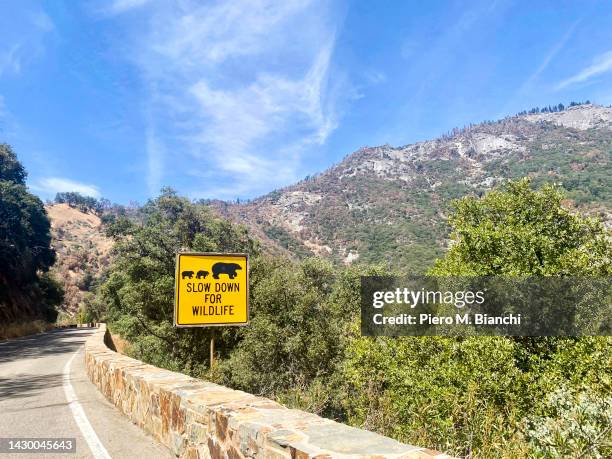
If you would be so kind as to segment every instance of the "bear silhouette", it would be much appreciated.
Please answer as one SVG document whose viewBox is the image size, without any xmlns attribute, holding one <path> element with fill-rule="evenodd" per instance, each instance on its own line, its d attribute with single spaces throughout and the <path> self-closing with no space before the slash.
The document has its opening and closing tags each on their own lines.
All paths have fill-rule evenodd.
<svg viewBox="0 0 612 459">
<path fill-rule="evenodd" d="M 182 274 L 182 279 L 183 279 L 187 278 L 192 279 L 194 272 L 192 271 L 183 271 Z"/>
<path fill-rule="evenodd" d="M 197 272 L 196 277 L 198 279 L 204 278 L 205 279 L 209 274 L 209 272 L 204 270 L 201 270 Z"/>
<path fill-rule="evenodd" d="M 232 279 L 237 276 L 237 270 L 241 270 L 243 268 L 239 264 L 233 263 L 229 263 L 219 262 L 212 265 L 213 279 L 219 279 L 219 274 L 227 274 L 230 279 Z"/>
</svg>

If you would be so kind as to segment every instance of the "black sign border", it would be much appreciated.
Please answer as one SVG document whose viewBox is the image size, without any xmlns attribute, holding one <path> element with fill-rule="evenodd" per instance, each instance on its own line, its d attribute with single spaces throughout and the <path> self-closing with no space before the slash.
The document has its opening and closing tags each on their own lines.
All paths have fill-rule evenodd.
<svg viewBox="0 0 612 459">
<path fill-rule="evenodd" d="M 173 326 L 179 328 L 208 327 L 235 326 L 248 326 L 250 321 L 249 282 L 250 261 L 248 253 L 231 253 L 209 252 L 178 252 L 176 256 L 175 271 L 174 296 L 174 303 Z M 195 324 L 177 324 L 179 297 L 179 283 L 180 257 L 184 255 L 189 256 L 198 256 L 203 258 L 216 256 L 217 257 L 230 257 L 246 259 L 246 322 L 205 323 Z"/>
</svg>

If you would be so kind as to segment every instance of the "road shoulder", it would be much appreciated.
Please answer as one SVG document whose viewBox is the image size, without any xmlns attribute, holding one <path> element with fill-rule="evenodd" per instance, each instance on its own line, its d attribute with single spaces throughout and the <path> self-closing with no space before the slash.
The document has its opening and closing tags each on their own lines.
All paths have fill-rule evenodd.
<svg viewBox="0 0 612 459">
<path fill-rule="evenodd" d="M 83 407 L 86 415 L 101 441 L 109 453 L 114 458 L 132 458 L 136 459 L 169 458 L 176 457 L 163 446 L 157 443 L 155 439 L 136 426 L 102 395 L 89 379 L 85 371 L 84 354 L 84 349 L 80 348 L 72 363 L 71 374 L 71 381 L 79 402 Z"/>
</svg>

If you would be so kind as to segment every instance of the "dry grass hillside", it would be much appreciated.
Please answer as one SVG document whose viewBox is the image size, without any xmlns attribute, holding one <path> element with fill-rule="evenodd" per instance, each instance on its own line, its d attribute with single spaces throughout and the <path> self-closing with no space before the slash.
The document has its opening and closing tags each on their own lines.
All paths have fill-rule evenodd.
<svg viewBox="0 0 612 459">
<path fill-rule="evenodd" d="M 53 204 L 46 207 L 52 226 L 53 245 L 57 253 L 57 261 L 52 270 L 58 279 L 63 282 L 65 293 L 65 302 L 60 308 L 70 315 L 76 314 L 85 295 L 89 290 L 94 279 L 109 262 L 109 256 L 113 241 L 104 235 L 100 218 L 92 213 L 85 213 L 66 204 Z"/>
</svg>

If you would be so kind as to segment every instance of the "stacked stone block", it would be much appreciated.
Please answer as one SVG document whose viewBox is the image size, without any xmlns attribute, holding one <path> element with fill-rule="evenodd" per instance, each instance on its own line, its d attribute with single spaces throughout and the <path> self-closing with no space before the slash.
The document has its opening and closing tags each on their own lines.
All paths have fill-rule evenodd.
<svg viewBox="0 0 612 459">
<path fill-rule="evenodd" d="M 450 456 L 427 449 L 400 443 L 392 439 L 367 431 L 351 427 L 302 411 L 289 409 L 271 400 L 152 366 L 112 351 L 104 343 L 106 328 L 102 323 L 99 330 L 88 339 L 85 348 L 86 369 L 90 379 L 108 399 L 126 416 L 181 458 L 208 458 L 221 459 L 256 458 L 276 459 L 295 458 L 348 458 L 445 459 Z"/>
</svg>

